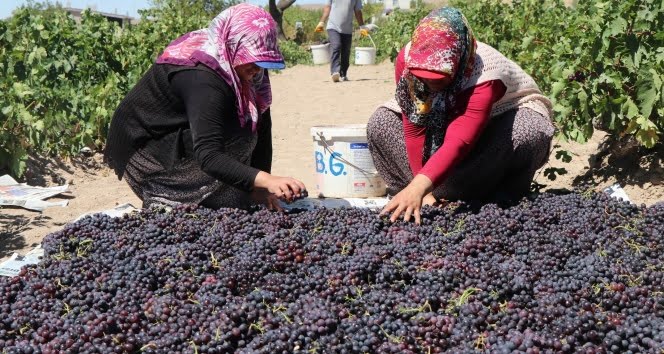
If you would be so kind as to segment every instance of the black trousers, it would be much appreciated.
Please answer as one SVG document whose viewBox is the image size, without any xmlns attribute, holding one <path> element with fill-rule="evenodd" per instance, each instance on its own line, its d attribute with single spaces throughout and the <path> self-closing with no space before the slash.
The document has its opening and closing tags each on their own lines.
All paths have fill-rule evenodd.
<svg viewBox="0 0 664 354">
<path fill-rule="evenodd" d="M 336 30 L 328 29 L 328 37 L 331 47 L 331 62 L 330 73 L 339 73 L 341 77 L 345 77 L 350 64 L 350 58 L 352 39 L 352 34 L 345 34 L 337 32 Z"/>
</svg>

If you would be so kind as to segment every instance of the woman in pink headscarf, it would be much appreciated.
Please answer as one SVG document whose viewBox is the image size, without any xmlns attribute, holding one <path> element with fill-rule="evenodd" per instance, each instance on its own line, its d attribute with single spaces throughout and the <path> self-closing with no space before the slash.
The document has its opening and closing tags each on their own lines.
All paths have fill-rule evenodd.
<svg viewBox="0 0 664 354">
<path fill-rule="evenodd" d="M 172 42 L 124 99 L 113 116 L 104 157 L 120 179 L 124 178 L 146 207 L 156 203 L 171 205 L 182 203 L 196 203 L 210 208 L 231 207 L 246 207 L 253 203 L 265 204 L 271 209 L 280 209 L 278 200 L 290 201 L 307 193 L 303 183 L 290 177 L 279 177 L 270 174 L 272 153 L 270 105 L 271 101 L 271 88 L 266 69 L 282 69 L 286 66 L 277 45 L 276 24 L 269 14 L 259 7 L 247 4 L 241 4 L 226 9 L 213 19 L 208 28 L 188 33 Z"/>
</svg>

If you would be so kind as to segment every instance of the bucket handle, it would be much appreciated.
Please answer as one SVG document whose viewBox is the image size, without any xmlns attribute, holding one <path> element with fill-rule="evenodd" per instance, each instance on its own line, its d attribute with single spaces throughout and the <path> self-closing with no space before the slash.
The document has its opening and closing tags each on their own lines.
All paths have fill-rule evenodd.
<svg viewBox="0 0 664 354">
<path fill-rule="evenodd" d="M 370 40 L 372 44 L 374 49 L 377 49 L 377 47 L 370 33 L 367 34 L 367 35 Z"/>
<path fill-rule="evenodd" d="M 370 33 L 368 33 L 367 36 L 370 40 L 372 44 L 374 49 L 377 49 L 377 47 Z"/>
<path fill-rule="evenodd" d="M 369 38 L 373 45 L 374 50 L 375 49 L 377 48 L 375 43 L 370 34 L 367 34 Z"/>
<path fill-rule="evenodd" d="M 335 158 L 364 173 L 365 174 L 376 176 L 379 176 L 378 172 L 370 172 L 363 169 L 355 165 L 349 161 L 338 155 L 336 155 Z M 323 144 L 325 148 L 330 154 L 334 154 L 335 152 L 328 144 L 322 132 L 317 132 L 317 134 Z"/>
</svg>

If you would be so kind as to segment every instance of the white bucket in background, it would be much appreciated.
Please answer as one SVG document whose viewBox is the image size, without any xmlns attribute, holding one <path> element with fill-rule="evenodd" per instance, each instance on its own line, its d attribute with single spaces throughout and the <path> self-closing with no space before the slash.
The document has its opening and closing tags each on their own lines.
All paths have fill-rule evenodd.
<svg viewBox="0 0 664 354">
<path fill-rule="evenodd" d="M 369 151 L 366 133 L 366 124 L 355 124 L 351 125 L 329 126 L 318 126 L 310 128 L 314 146 L 314 151 L 316 191 L 318 197 L 339 198 L 357 198 L 380 197 L 386 195 L 386 186 L 384 181 L 378 174 L 375 168 L 372 157 Z"/>
<path fill-rule="evenodd" d="M 331 53 L 330 50 L 330 43 L 319 45 L 312 45 L 310 46 L 313 58 L 313 63 L 317 65 L 320 64 L 325 64 L 330 62 Z"/>
<path fill-rule="evenodd" d="M 355 47 L 355 65 L 374 65 L 376 60 L 376 48 L 372 47 Z"/>
<path fill-rule="evenodd" d="M 398 5 L 399 9 L 401 9 L 406 10 L 411 8 L 411 0 L 398 0 Z"/>
</svg>

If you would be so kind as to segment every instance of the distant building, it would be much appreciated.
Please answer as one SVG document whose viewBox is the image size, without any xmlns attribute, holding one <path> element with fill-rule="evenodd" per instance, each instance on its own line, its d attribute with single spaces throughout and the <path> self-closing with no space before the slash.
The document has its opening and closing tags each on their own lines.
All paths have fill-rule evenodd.
<svg viewBox="0 0 664 354">
<path fill-rule="evenodd" d="M 130 24 L 136 24 L 139 20 L 135 18 L 130 16 L 104 12 L 100 12 L 92 9 L 89 10 L 92 12 L 98 14 L 106 18 L 107 20 L 118 23 L 122 28 Z M 81 19 L 82 13 L 87 9 L 81 9 L 68 7 L 64 7 L 63 10 L 67 12 L 73 16 L 77 21 Z"/>
<path fill-rule="evenodd" d="M 411 8 L 411 0 L 385 0 L 381 1 L 376 1 L 378 2 L 382 2 L 386 10 L 391 10 L 397 8 L 398 8 L 402 10 L 407 10 Z"/>
</svg>

